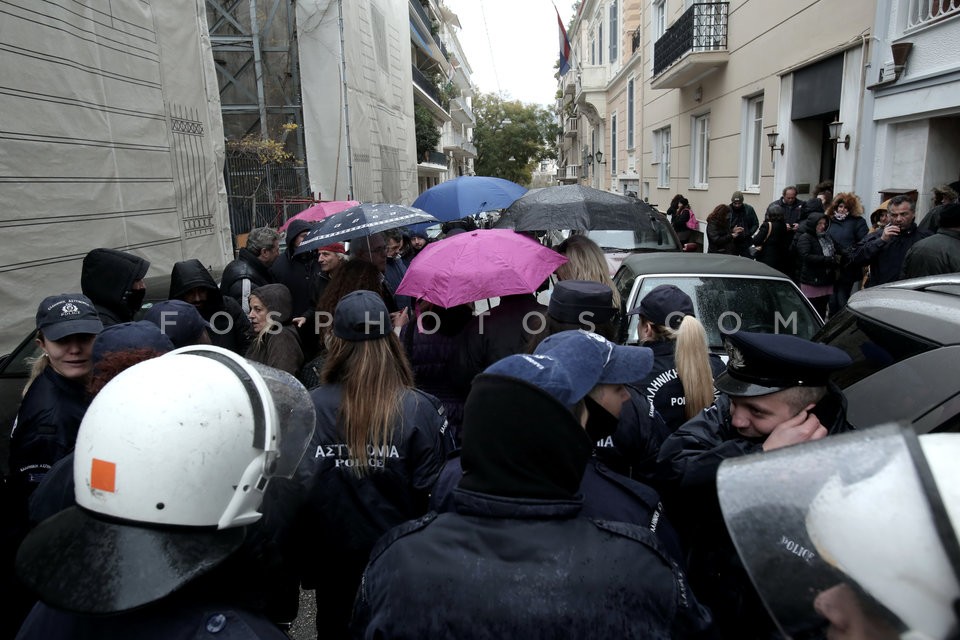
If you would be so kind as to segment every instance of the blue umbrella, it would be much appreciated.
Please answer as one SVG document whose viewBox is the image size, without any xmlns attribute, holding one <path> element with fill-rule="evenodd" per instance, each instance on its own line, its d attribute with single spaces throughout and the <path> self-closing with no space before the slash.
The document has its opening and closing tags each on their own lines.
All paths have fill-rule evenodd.
<svg viewBox="0 0 960 640">
<path fill-rule="evenodd" d="M 426 211 L 442 221 L 450 221 L 484 212 L 506 208 L 527 192 L 526 188 L 508 180 L 496 177 L 478 176 L 463 176 L 441 183 L 425 191 L 414 201 L 413 206 Z"/>
<path fill-rule="evenodd" d="M 304 238 L 295 251 L 297 255 L 335 242 L 369 236 L 378 232 L 422 222 L 436 222 L 437 220 L 430 214 L 417 208 L 387 203 L 363 203 L 324 218 Z"/>
</svg>

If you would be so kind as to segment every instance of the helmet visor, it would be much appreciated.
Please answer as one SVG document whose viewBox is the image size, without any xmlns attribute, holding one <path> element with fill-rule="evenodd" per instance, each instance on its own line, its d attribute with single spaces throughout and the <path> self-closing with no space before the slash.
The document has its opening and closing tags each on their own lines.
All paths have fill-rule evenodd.
<svg viewBox="0 0 960 640">
<path fill-rule="evenodd" d="M 947 553 L 941 525 L 945 520 L 955 546 L 956 539 L 935 487 L 922 480 L 923 469 L 930 471 L 914 433 L 891 424 L 752 456 L 728 460 L 721 465 L 717 477 L 718 497 L 730 535 L 755 587 L 786 637 L 805 637 L 842 620 L 856 620 L 876 638 L 898 638 L 906 630 L 921 631 L 929 638 L 945 638 L 957 626 L 951 602 L 960 595 L 956 574 Z"/>
<path fill-rule="evenodd" d="M 276 414 L 273 433 L 265 433 L 264 438 L 273 438 L 273 443 L 256 443 L 265 450 L 275 452 L 267 459 L 265 474 L 272 477 L 292 477 L 304 455 L 314 433 L 316 416 L 314 406 L 306 389 L 295 377 L 286 372 L 250 361 L 267 385 Z"/>
</svg>

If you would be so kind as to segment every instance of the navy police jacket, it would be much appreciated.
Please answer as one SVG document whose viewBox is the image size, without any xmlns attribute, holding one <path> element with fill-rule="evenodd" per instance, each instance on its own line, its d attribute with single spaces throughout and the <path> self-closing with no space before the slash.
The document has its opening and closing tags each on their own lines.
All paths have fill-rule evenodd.
<svg viewBox="0 0 960 640">
<path fill-rule="evenodd" d="M 341 396 L 341 385 L 318 386 L 311 391 L 317 417 L 317 427 L 305 457 L 312 458 L 313 472 L 309 481 L 303 521 L 304 531 L 311 539 L 311 547 L 322 548 L 324 555 L 334 556 L 338 553 L 367 555 L 379 537 L 392 527 L 427 513 L 429 496 L 447 455 L 453 448 L 440 402 L 427 394 L 414 390 L 407 391 L 401 399 L 401 421 L 394 429 L 392 441 L 387 446 L 373 446 L 363 454 L 371 467 L 364 475 L 357 475 L 353 457 L 340 431 L 337 418 Z M 309 587 L 324 578 L 323 558 L 318 557 L 316 566 L 307 570 L 305 586 Z"/>
<path fill-rule="evenodd" d="M 394 529 L 377 544 L 364 575 L 354 610 L 353 629 L 355 637 L 371 638 L 388 637 L 522 638 L 595 637 L 661 639 L 698 637 L 710 627 L 710 614 L 697 603 L 683 572 L 648 528 L 629 524 L 577 517 L 582 506 L 578 500 L 543 500 L 502 497 L 459 489 L 455 490 L 455 513 L 432 514 Z"/>
</svg>

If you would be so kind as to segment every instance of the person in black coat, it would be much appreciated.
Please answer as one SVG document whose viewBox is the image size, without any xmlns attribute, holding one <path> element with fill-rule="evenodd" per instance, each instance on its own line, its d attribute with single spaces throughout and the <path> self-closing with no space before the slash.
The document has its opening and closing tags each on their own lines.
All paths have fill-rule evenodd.
<svg viewBox="0 0 960 640">
<path fill-rule="evenodd" d="M 710 617 L 687 585 L 684 572 L 649 527 L 584 516 L 584 501 L 579 492 L 591 451 L 591 439 L 583 427 L 593 409 L 583 407 L 587 395 L 604 408 L 624 401 L 623 382 L 640 376 L 650 363 L 637 348 L 618 346 L 584 331 L 566 331 L 544 340 L 535 355 L 511 355 L 488 368 L 475 380 L 466 405 L 462 459 L 463 476 L 453 493 L 454 511 L 429 515 L 394 529 L 372 551 L 357 598 L 352 625 L 354 637 L 463 638 L 531 637 L 694 638 L 709 633 Z"/>
<path fill-rule="evenodd" d="M 846 419 L 846 402 L 841 391 L 829 381 L 830 374 L 851 364 L 850 356 L 837 348 L 808 341 L 788 334 L 764 334 L 741 331 L 727 336 L 728 369 L 714 383 L 720 394 L 714 404 L 674 432 L 662 445 L 659 458 L 664 480 L 672 484 L 677 497 L 665 507 L 674 517 L 686 545 L 692 586 L 716 616 L 721 638 L 777 638 L 773 623 L 748 578 L 731 543 L 717 503 L 716 490 L 717 469 L 725 459 L 784 447 L 853 429 Z"/>
<path fill-rule="evenodd" d="M 275 278 L 269 269 L 280 256 L 279 235 L 275 230 L 266 227 L 252 229 L 247 238 L 247 244 L 239 250 L 236 259 L 227 264 L 222 274 L 220 286 L 222 293 L 235 299 L 241 306 L 245 314 L 249 312 L 248 298 L 251 291 L 260 286 L 275 283 Z"/>
<path fill-rule="evenodd" d="M 758 229 L 752 240 L 752 244 L 755 248 L 754 259 L 787 274 L 791 273 L 790 234 L 786 227 L 782 208 L 778 205 L 773 204 L 768 207 L 764 222 Z"/>
<path fill-rule="evenodd" d="M 315 303 L 313 296 L 313 283 L 320 269 L 317 259 L 317 251 L 313 250 L 295 254 L 296 249 L 306 235 L 313 227 L 311 223 L 301 220 L 292 220 L 286 230 L 286 246 L 269 268 L 275 283 L 286 285 L 291 294 L 294 317 L 307 317 L 313 310 Z"/>
<path fill-rule="evenodd" d="M 863 266 L 849 263 L 849 257 L 852 247 L 868 235 L 867 221 L 863 219 L 863 208 L 859 198 L 853 193 L 840 193 L 832 200 L 825 214 L 830 220 L 828 231 L 841 258 L 833 293 L 830 300 L 830 315 L 832 316 L 845 306 L 855 284 L 861 283 L 863 276 Z"/>
<path fill-rule="evenodd" d="M 196 258 L 174 263 L 170 280 L 169 299 L 180 300 L 194 305 L 200 313 L 201 317 L 210 324 L 208 331 L 211 343 L 242 355 L 246 353 L 251 338 L 250 323 L 240 305 L 234 298 L 222 294 L 212 276 L 200 261 Z"/>
<path fill-rule="evenodd" d="M 837 251 L 832 238 L 829 234 L 830 218 L 818 213 L 813 213 L 805 220 L 797 240 L 797 248 L 800 288 L 813 305 L 822 318 L 826 317 L 828 303 L 832 294 L 842 256 Z"/>
<path fill-rule="evenodd" d="M 933 234 L 918 228 L 914 220 L 915 214 L 914 202 L 908 197 L 900 195 L 890 199 L 888 206 L 888 223 L 882 228 L 871 233 L 853 247 L 850 252 L 850 261 L 854 264 L 869 265 L 869 273 L 866 286 L 868 287 L 895 281 L 900 278 L 906 254 L 914 244 Z"/>
<path fill-rule="evenodd" d="M 149 261 L 129 253 L 113 249 L 97 248 L 87 253 L 83 260 L 81 275 L 81 287 L 83 294 L 92 300 L 102 323 L 106 326 L 132 321 L 139 310 L 145 297 L 146 289 L 143 280 L 150 266 Z"/>
<path fill-rule="evenodd" d="M 316 590 L 318 638 L 347 638 L 350 613 L 364 567 L 376 540 L 394 526 L 427 513 L 428 498 L 445 459 L 454 448 L 439 400 L 414 389 L 412 371 L 393 330 L 385 302 L 374 292 L 363 290 L 346 294 L 334 309 L 332 330 L 327 339 L 329 352 L 321 375 L 322 384 L 310 392 L 318 425 L 309 450 L 314 466 L 298 538 L 303 546 L 303 587 Z"/>
</svg>

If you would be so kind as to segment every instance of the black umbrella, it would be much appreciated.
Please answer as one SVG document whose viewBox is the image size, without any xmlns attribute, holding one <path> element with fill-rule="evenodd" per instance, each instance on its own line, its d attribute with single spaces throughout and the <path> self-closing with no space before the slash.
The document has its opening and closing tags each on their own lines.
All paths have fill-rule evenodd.
<svg viewBox="0 0 960 640">
<path fill-rule="evenodd" d="M 561 185 L 528 191 L 505 210 L 496 226 L 500 228 L 511 228 L 520 231 L 572 229 L 585 231 L 594 229 L 650 231 L 653 227 L 651 217 L 656 211 L 642 200 L 581 185 Z"/>
<path fill-rule="evenodd" d="M 304 238 L 295 251 L 296 255 L 335 242 L 369 236 L 377 232 L 423 222 L 437 222 L 437 218 L 422 210 L 414 207 L 385 203 L 362 203 L 329 216 L 320 221 Z"/>
</svg>

